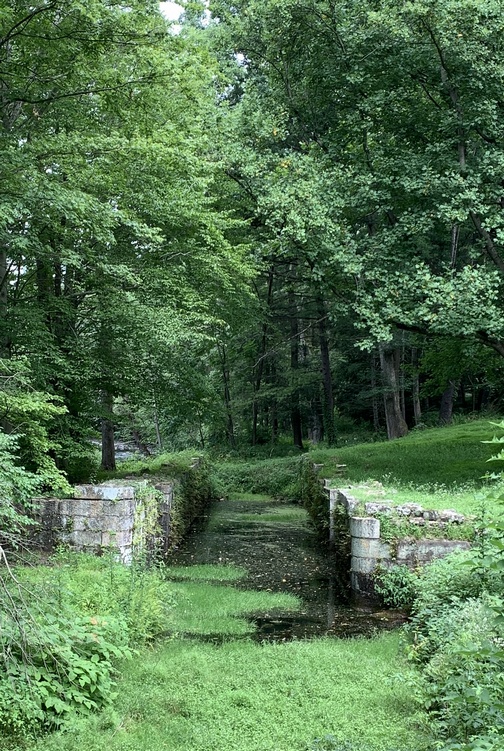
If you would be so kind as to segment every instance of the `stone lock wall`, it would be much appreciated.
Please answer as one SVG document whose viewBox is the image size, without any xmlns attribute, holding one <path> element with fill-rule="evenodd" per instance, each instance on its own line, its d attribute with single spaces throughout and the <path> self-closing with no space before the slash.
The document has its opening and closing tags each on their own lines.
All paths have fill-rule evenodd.
<svg viewBox="0 0 504 751">
<path fill-rule="evenodd" d="M 135 538 L 135 526 L 142 522 L 137 511 L 139 503 L 139 490 L 147 487 L 147 482 L 131 484 L 125 482 L 112 481 L 97 485 L 81 485 L 74 487 L 74 498 L 60 499 L 41 499 L 39 516 L 41 524 L 40 542 L 45 549 L 52 549 L 58 544 L 66 544 L 77 550 L 98 553 L 105 550 L 116 549 L 121 562 L 128 563 L 132 561 Z M 170 529 L 170 514 L 173 501 L 174 483 L 162 483 L 151 487 L 161 492 L 161 500 L 159 506 L 159 524 L 161 531 L 161 547 L 165 553 L 169 547 Z"/>
<path fill-rule="evenodd" d="M 334 543 L 334 515 L 337 507 L 341 506 L 346 512 L 351 540 L 351 553 L 350 574 L 352 591 L 356 596 L 366 599 L 373 598 L 375 594 L 374 589 L 373 574 L 378 567 L 390 567 L 394 565 L 406 565 L 412 568 L 424 565 L 438 558 L 443 557 L 456 550 L 467 549 L 471 546 L 468 541 L 424 538 L 420 539 L 408 537 L 396 540 L 392 543 L 381 540 L 381 522 L 372 514 L 393 513 L 411 517 L 410 521 L 419 525 L 436 524 L 442 526 L 464 522 L 464 516 L 452 510 L 436 512 L 424 509 L 417 504 L 406 504 L 402 507 L 384 503 L 367 503 L 364 507 L 366 516 L 354 515 L 360 502 L 342 490 L 325 487 L 329 500 L 329 512 L 330 516 L 329 533 L 330 541 Z"/>
</svg>

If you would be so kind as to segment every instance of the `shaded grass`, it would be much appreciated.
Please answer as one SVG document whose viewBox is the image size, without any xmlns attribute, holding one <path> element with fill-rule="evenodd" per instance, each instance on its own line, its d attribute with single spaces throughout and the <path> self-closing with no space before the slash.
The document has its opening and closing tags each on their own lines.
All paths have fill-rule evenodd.
<svg viewBox="0 0 504 751">
<path fill-rule="evenodd" d="M 118 463 L 117 469 L 113 471 L 97 470 L 95 474 L 97 482 L 113 479 L 120 479 L 133 476 L 140 476 L 153 474 L 171 477 L 177 477 L 188 471 L 194 462 L 194 458 L 201 455 L 201 452 L 196 452 L 192 450 L 171 453 L 165 452 L 156 456 L 150 457 L 134 457 L 125 461 Z"/>
<path fill-rule="evenodd" d="M 304 751 L 314 738 L 328 733 L 341 741 L 348 740 L 354 743 L 356 751 L 388 751 L 392 749 L 420 751 L 426 747 L 425 737 L 413 724 L 415 710 L 406 681 L 394 680 L 399 667 L 405 680 L 410 669 L 398 657 L 398 636 L 387 634 L 372 640 L 326 640 L 259 645 L 247 641 L 226 643 L 220 647 L 188 641 L 172 641 L 153 653 L 148 653 L 126 665 L 119 688 L 121 699 L 114 716 L 109 717 L 109 728 L 105 718 L 96 718 L 81 724 L 65 735 L 58 734 L 33 745 L 33 751 L 72 751 L 76 747 L 85 747 L 87 751 L 158 751 Z"/>
<path fill-rule="evenodd" d="M 233 492 L 230 500 L 245 501 L 263 502 L 267 503 L 273 500 L 271 494 L 264 494 L 245 492 Z"/>
<path fill-rule="evenodd" d="M 479 420 L 458 425 L 414 431 L 407 436 L 398 440 L 347 447 L 336 451 L 339 463 L 347 464 L 346 477 L 352 481 L 362 481 L 370 478 L 384 482 L 392 481 L 400 483 L 433 486 L 459 486 L 470 482 L 476 486 L 482 484 L 481 477 L 491 469 L 486 462 L 495 452 L 495 447 L 481 443 L 494 435 L 495 429 L 487 420 Z M 330 477 L 331 469 L 334 459 L 328 452 L 313 451 L 314 460 L 327 464 L 322 471 L 324 476 Z"/>
<path fill-rule="evenodd" d="M 307 521 L 307 512 L 302 506 L 290 506 L 284 505 L 275 507 L 266 507 L 263 511 L 262 509 L 254 513 L 242 513 L 236 514 L 236 519 L 242 522 L 256 522 L 262 524 L 266 522 L 297 524 L 305 524 Z"/>
<path fill-rule="evenodd" d="M 320 474 L 322 478 L 333 479 L 339 474 L 338 465 L 345 464 L 344 482 L 360 482 L 372 479 L 395 485 L 420 485 L 427 488 L 454 487 L 471 485 L 476 488 L 485 484 L 481 477 L 495 468 L 486 463 L 495 451 L 495 446 L 482 443 L 494 436 L 496 429 L 488 420 L 477 420 L 446 427 L 412 431 L 408 436 L 398 440 L 359 444 L 332 449 L 312 448 L 305 456 L 313 462 L 323 464 Z M 300 455 L 293 457 L 267 459 L 260 461 L 236 461 L 215 463 L 212 468 L 213 479 L 222 496 L 251 493 L 296 499 L 299 495 L 299 482 Z"/>
</svg>

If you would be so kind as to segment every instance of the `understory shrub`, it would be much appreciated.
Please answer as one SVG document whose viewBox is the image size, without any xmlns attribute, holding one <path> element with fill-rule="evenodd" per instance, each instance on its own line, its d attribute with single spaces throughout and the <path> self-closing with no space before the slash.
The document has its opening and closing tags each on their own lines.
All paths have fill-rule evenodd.
<svg viewBox="0 0 504 751">
<path fill-rule="evenodd" d="M 453 603 L 445 608 L 435 617 L 431 617 L 428 627 L 423 634 L 417 634 L 417 643 L 410 646 L 410 656 L 414 659 L 423 661 L 423 673 L 425 704 L 435 721 L 438 734 L 453 741 L 467 743 L 475 739 L 483 732 L 490 732 L 496 735 L 504 735 L 504 650 L 502 649 L 504 630 L 496 624 L 494 613 L 495 601 L 486 593 L 477 598 Z"/>
<path fill-rule="evenodd" d="M 217 494 L 211 478 L 207 461 L 199 458 L 196 463 L 180 475 L 180 484 L 176 488 L 170 516 L 170 547 L 179 544 L 193 523 Z"/>
<path fill-rule="evenodd" d="M 263 494 L 295 500 L 299 500 L 297 483 L 299 468 L 299 457 L 287 457 L 260 461 L 216 462 L 212 469 L 212 480 L 219 496 L 225 497 L 234 492 L 239 492 L 255 494 Z"/>
<path fill-rule="evenodd" d="M 409 611 L 413 606 L 418 590 L 418 583 L 419 577 L 418 572 L 410 570 L 406 565 L 398 565 L 387 569 L 378 568 L 374 576 L 374 587 L 376 592 L 381 598 L 383 602 L 387 607 L 404 609 Z"/>
<path fill-rule="evenodd" d="M 75 611 L 67 607 L 35 612 L 17 603 L 14 618 L 11 613 L 2 613 L 0 620 L 0 646 L 3 668 L 0 684 L 0 734 L 24 737 L 35 734 L 38 730 L 60 727 L 76 712 L 81 714 L 100 710 L 114 699 L 114 659 L 130 656 L 125 629 L 120 619 L 77 617 Z"/>
<path fill-rule="evenodd" d="M 304 507 L 307 511 L 311 522 L 320 537 L 327 539 L 329 524 L 329 505 L 327 493 L 325 492 L 316 468 L 312 461 L 307 458 L 301 460 L 299 464 L 298 475 L 298 482 L 300 498 Z"/>
<path fill-rule="evenodd" d="M 108 706 L 114 698 L 114 679 L 117 659 L 130 657 L 135 646 L 144 644 L 167 630 L 174 600 L 169 584 L 158 569 L 145 569 L 137 564 L 127 567 L 115 561 L 111 554 L 101 557 L 61 550 L 49 561 L 49 565 L 5 570 L 2 574 L 2 591 L 7 594 L 8 606 L 4 601 L 0 617 L 0 659 L 3 669 L 0 685 L 0 736 L 28 737 L 45 730 L 63 726 L 76 715 L 94 712 Z"/>
<path fill-rule="evenodd" d="M 472 550 L 452 555 L 425 568 L 418 580 L 416 598 L 412 608 L 413 616 L 407 630 L 409 641 L 408 651 L 410 658 L 421 667 L 420 685 L 426 708 L 430 711 L 438 737 L 445 742 L 444 751 L 500 751 L 504 745 L 504 601 L 504 524 L 501 518 L 487 519 L 482 505 L 482 514 L 476 525 L 478 536 Z M 504 443 L 500 438 L 493 442 Z"/>
</svg>

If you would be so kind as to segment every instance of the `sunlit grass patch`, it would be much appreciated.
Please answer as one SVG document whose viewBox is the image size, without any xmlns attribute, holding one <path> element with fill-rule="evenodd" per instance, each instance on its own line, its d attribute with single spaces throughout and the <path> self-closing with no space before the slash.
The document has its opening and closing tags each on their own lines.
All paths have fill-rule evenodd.
<svg viewBox="0 0 504 751">
<path fill-rule="evenodd" d="M 254 632 L 254 626 L 244 616 L 266 611 L 278 610 L 294 612 L 300 609 L 300 602 L 294 595 L 261 591 L 244 591 L 229 587 L 193 582 L 172 582 L 175 604 L 171 612 L 171 628 L 174 632 L 198 635 L 241 635 Z"/>
<path fill-rule="evenodd" d="M 392 483 L 375 482 L 361 483 L 347 486 L 349 494 L 361 501 L 391 501 L 395 506 L 407 503 L 419 503 L 426 509 L 440 510 L 447 509 L 453 509 L 467 516 L 474 516 L 481 512 L 482 504 L 484 504 L 487 512 L 493 515 L 500 513 L 504 510 L 503 503 L 496 500 L 494 492 L 486 493 L 484 488 L 478 488 L 470 484 L 454 488 L 448 488 L 441 485 L 415 486 L 410 484 L 404 485 L 396 485 Z M 498 485 L 488 490 L 499 490 Z M 504 487 L 500 485 L 500 491 L 504 493 Z"/>
<path fill-rule="evenodd" d="M 314 738 L 330 734 L 340 742 L 349 741 L 357 751 L 421 751 L 427 748 L 426 738 L 415 723 L 423 717 L 414 704 L 408 680 L 410 669 L 398 656 L 398 636 L 387 634 L 372 640 L 325 640 L 258 645 L 250 641 L 225 643 L 220 647 L 189 641 L 172 641 L 156 652 L 146 654 L 126 666 L 120 683 L 115 722 L 108 728 L 94 718 L 66 735 L 57 735 L 34 744 L 32 751 L 72 751 L 76 747 L 85 747 L 87 751 L 158 751 L 304 751 Z M 403 680 L 395 679 L 400 669 Z"/>
<path fill-rule="evenodd" d="M 330 478 L 332 469 L 338 463 L 346 465 L 346 478 L 354 483 L 372 479 L 384 482 L 393 478 L 393 483 L 453 487 L 471 483 L 482 485 L 481 477 L 491 469 L 486 462 L 493 452 L 493 447 L 483 443 L 495 434 L 496 428 L 486 420 L 478 420 L 457 425 L 413 431 L 404 438 L 385 442 L 362 444 L 329 451 L 316 449 L 309 453 L 316 462 L 324 463 L 321 475 Z"/>
</svg>

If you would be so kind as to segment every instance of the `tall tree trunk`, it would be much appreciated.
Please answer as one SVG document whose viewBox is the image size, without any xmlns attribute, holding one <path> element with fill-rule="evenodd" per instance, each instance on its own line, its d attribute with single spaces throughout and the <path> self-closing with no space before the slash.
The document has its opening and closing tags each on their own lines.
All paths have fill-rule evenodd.
<svg viewBox="0 0 504 751">
<path fill-rule="evenodd" d="M 379 410 L 378 397 L 377 387 L 376 370 L 376 354 L 374 351 L 371 356 L 371 379 L 372 401 L 373 425 L 375 432 L 379 432 L 380 428 Z"/>
<path fill-rule="evenodd" d="M 262 329 L 262 333 L 259 357 L 255 367 L 256 372 L 253 387 L 254 389 L 252 411 L 252 446 L 257 443 L 258 403 L 258 394 L 261 386 L 264 370 L 267 345 L 268 325 L 267 319 L 263 324 Z M 270 266 L 268 277 L 267 304 L 267 315 L 270 309 L 273 289 L 274 273 L 274 267 Z"/>
<path fill-rule="evenodd" d="M 452 420 L 453 407 L 456 394 L 456 381 L 450 380 L 441 397 L 439 413 L 439 425 L 449 425 Z"/>
<path fill-rule="evenodd" d="M 270 403 L 270 414 L 271 436 L 271 443 L 276 443 L 279 432 L 278 409 L 277 399 L 273 397 Z M 269 372 L 270 382 L 275 383 L 276 381 L 276 365 L 274 359 L 270 359 Z"/>
<path fill-rule="evenodd" d="M 403 368 L 405 352 L 404 341 L 404 332 L 402 332 L 402 343 L 401 348 L 397 347 L 395 351 L 395 370 L 397 375 L 399 391 L 399 400 L 401 412 L 404 420 L 406 421 L 406 410 L 405 387 L 404 375 Z"/>
<path fill-rule="evenodd" d="M 226 351 L 224 345 L 218 347 L 221 363 L 221 370 L 223 379 L 224 393 L 224 400 L 226 412 L 226 431 L 228 440 L 231 448 L 236 449 L 236 441 L 235 437 L 231 398 L 229 380 L 229 371 Z"/>
<path fill-rule="evenodd" d="M 412 382 L 412 392 L 413 408 L 415 425 L 421 424 L 422 415 L 420 397 L 419 364 L 418 353 L 418 348 L 414 347 L 413 346 L 411 353 L 411 359 L 413 371 Z"/>
<path fill-rule="evenodd" d="M 116 470 L 115 453 L 114 431 L 113 412 L 113 396 L 106 390 L 102 390 L 101 395 L 102 418 L 101 421 L 101 450 L 102 455 L 101 466 L 103 470 Z"/>
<path fill-rule="evenodd" d="M 291 411 L 291 422 L 294 446 L 296 446 L 302 450 L 304 449 L 302 435 L 302 421 L 300 408 L 299 387 L 297 382 L 298 378 L 299 362 L 299 333 L 298 326 L 297 309 L 292 286 L 290 286 L 288 295 L 289 301 L 290 329 L 290 357 L 291 375 L 294 385 L 292 396 Z"/>
<path fill-rule="evenodd" d="M 8 262 L 6 249 L 2 246 L 0 249 L 0 324 L 1 328 L 0 333 L 0 357 L 6 358 L 10 356 L 10 339 L 8 333 L 7 323 L 9 282 L 8 277 Z"/>
<path fill-rule="evenodd" d="M 162 437 L 161 435 L 159 423 L 159 417 L 157 401 L 155 393 L 153 393 L 153 401 L 154 411 L 153 415 L 155 431 L 156 435 L 156 441 L 158 449 L 161 451 L 163 447 Z"/>
<path fill-rule="evenodd" d="M 405 436 L 408 432 L 408 428 L 401 411 L 398 374 L 396 370 L 397 361 L 395 348 L 390 345 L 384 344 L 380 344 L 379 348 L 382 376 L 384 391 L 384 402 L 388 439 L 395 439 Z"/>
<path fill-rule="evenodd" d="M 334 446 L 336 442 L 336 434 L 334 420 L 334 401 L 332 377 L 330 362 L 329 342 L 327 324 L 327 313 L 324 301 L 320 295 L 318 298 L 318 328 L 320 348 L 323 394 L 323 417 L 325 437 L 329 446 Z"/>
</svg>

